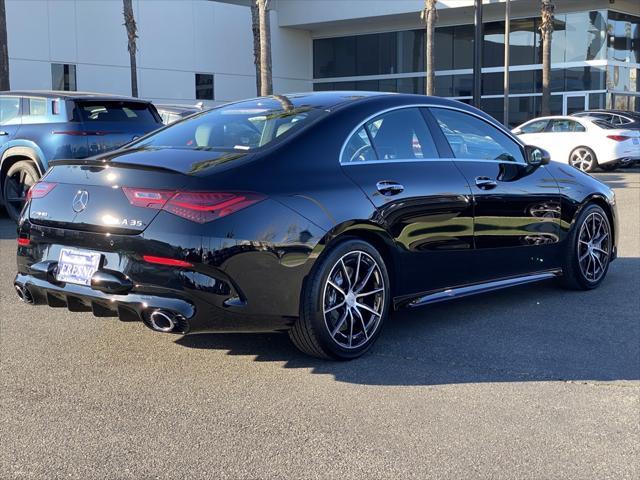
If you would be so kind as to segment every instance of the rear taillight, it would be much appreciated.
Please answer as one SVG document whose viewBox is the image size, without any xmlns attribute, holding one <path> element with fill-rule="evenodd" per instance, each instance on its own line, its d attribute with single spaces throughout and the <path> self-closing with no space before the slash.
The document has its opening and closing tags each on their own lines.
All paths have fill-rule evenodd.
<svg viewBox="0 0 640 480">
<path fill-rule="evenodd" d="M 18 246 L 25 247 L 29 246 L 30 244 L 30 239 L 27 237 L 19 237 L 17 240 L 17 242 Z"/>
<path fill-rule="evenodd" d="M 57 183 L 43 182 L 36 182 L 29 190 L 27 196 L 27 200 L 42 198 L 44 197 L 56 187 Z"/>
<path fill-rule="evenodd" d="M 622 135 L 608 135 L 607 138 L 608 138 L 615 141 L 620 142 L 628 140 L 630 137 Z"/>
<path fill-rule="evenodd" d="M 264 195 L 254 193 L 240 192 L 189 192 L 132 188 L 123 186 L 123 191 L 132 205 L 147 208 L 162 209 L 168 212 L 198 223 L 205 223 L 231 214 L 265 199 Z"/>
<path fill-rule="evenodd" d="M 147 208 L 161 209 L 165 204 L 175 193 L 174 191 L 166 190 L 160 190 L 124 187 L 122 189 L 131 204 L 135 206 Z"/>
</svg>

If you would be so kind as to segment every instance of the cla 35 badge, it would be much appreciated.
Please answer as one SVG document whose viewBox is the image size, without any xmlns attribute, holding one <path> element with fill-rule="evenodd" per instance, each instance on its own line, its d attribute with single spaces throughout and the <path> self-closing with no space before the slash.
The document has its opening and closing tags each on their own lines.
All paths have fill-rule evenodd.
<svg viewBox="0 0 640 480">
<path fill-rule="evenodd" d="M 72 207 L 75 212 L 79 213 L 85 210 L 87 206 L 89 198 L 89 193 L 85 190 L 79 190 L 74 197 L 72 204 Z"/>
</svg>

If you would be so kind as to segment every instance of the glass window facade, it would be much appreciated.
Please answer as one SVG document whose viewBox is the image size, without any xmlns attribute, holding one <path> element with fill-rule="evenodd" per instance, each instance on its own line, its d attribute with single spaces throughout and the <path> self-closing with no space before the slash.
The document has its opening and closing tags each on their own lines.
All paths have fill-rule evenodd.
<svg viewBox="0 0 640 480">
<path fill-rule="evenodd" d="M 76 78 L 76 65 L 68 64 L 62 64 L 55 63 L 51 64 L 52 82 L 52 90 L 69 91 L 77 91 Z"/>
<path fill-rule="evenodd" d="M 207 100 L 214 100 L 214 78 L 213 74 L 195 74 L 195 81 L 196 99 Z"/>
<path fill-rule="evenodd" d="M 607 107 L 614 103 L 636 107 L 635 93 L 640 93 L 640 74 L 636 64 L 640 62 L 640 17 L 604 10 L 556 13 L 552 45 L 551 112 L 560 115 L 567 107 L 564 97 L 571 92 L 587 92 L 586 105 L 590 107 Z M 425 93 L 425 68 L 424 29 L 403 31 L 320 39 L 314 40 L 314 79 L 327 79 L 314 85 L 315 90 L 375 90 L 406 93 Z M 539 112 L 542 87 L 542 43 L 539 17 L 512 19 L 510 39 L 510 94 L 524 96 L 511 98 L 510 122 L 519 121 L 521 116 Z M 435 27 L 435 95 L 468 101 L 472 95 L 472 76 L 469 72 L 473 61 L 473 24 Z M 483 69 L 502 68 L 504 63 L 504 21 L 485 22 L 483 44 Z M 504 80 L 503 72 L 484 71 L 482 75 L 482 95 L 495 98 L 483 98 L 483 109 L 497 118 L 502 117 L 503 104 Z M 384 77 L 377 79 L 357 80 L 362 75 Z M 629 63 L 629 66 L 611 65 L 612 61 Z M 613 98 L 607 91 L 621 94 Z M 593 66 L 592 61 L 603 61 Z"/>
</svg>

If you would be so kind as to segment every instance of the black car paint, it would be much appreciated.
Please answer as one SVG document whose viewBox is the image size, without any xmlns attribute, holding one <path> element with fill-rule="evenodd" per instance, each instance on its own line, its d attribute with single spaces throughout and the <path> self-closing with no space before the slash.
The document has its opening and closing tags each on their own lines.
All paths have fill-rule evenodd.
<svg viewBox="0 0 640 480">
<path fill-rule="evenodd" d="M 188 322 L 183 331 L 259 331 L 288 328 L 299 314 L 300 290 L 322 251 L 337 240 L 352 235 L 372 242 L 388 264 L 395 303 L 401 304 L 430 292 L 525 273 L 559 270 L 567 236 L 579 211 L 590 200 L 600 203 L 616 226 L 614 199 L 610 189 L 586 174 L 559 164 L 535 166 L 505 162 L 472 162 L 447 159 L 420 162 L 341 165 L 338 157 L 344 142 L 357 125 L 380 111 L 412 105 L 437 105 L 463 110 L 479 116 L 505 132 L 491 117 L 458 102 L 412 95 L 335 94 L 333 99 L 329 94 L 310 94 L 295 101 L 325 102 L 328 113 L 287 139 L 249 153 L 178 149 L 127 149 L 83 161 L 55 162 L 43 180 L 76 185 L 80 179 L 93 198 L 104 199 L 98 210 L 73 215 L 69 213 L 73 189 L 57 188 L 42 200 L 32 200 L 20 219 L 19 236 L 31 238 L 31 246 L 18 248 L 18 284 L 28 286 L 37 303 L 92 311 L 100 315 L 119 315 L 122 320 L 143 318 L 151 308 L 167 308 L 180 313 Z M 152 217 L 141 209 L 113 201 L 105 194 L 124 186 L 184 189 L 199 191 L 252 191 L 266 195 L 267 199 L 232 215 L 199 225 L 161 210 Z M 57 259 L 62 245 L 104 252 L 103 271 L 132 279 L 129 295 L 56 282 L 50 267 Z M 100 216 L 110 213 L 118 218 L 129 216 L 145 223 L 138 231 L 127 226 L 96 228 Z M 142 253 L 192 261 L 193 269 L 151 265 L 140 261 Z M 386 197 L 374 190 L 376 181 L 394 179 L 406 186 L 402 196 Z M 498 186 L 490 192 L 479 191 L 472 181 L 478 174 L 496 179 Z M 59 210 L 56 222 L 33 216 L 43 207 Z"/>
</svg>

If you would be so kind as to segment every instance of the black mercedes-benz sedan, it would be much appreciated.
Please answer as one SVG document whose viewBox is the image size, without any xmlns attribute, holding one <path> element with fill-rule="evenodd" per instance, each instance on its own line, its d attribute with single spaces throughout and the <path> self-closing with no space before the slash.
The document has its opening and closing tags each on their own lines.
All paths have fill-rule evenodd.
<svg viewBox="0 0 640 480">
<path fill-rule="evenodd" d="M 155 331 L 183 334 L 207 331 L 287 331 L 298 349 L 322 358 L 349 359 L 360 356 L 373 345 L 392 309 L 410 308 L 487 291 L 557 277 L 560 283 L 575 289 L 591 289 L 601 284 L 616 253 L 617 230 L 614 193 L 607 186 L 562 162 L 551 162 L 546 151 L 525 145 L 488 115 L 463 103 L 426 96 L 354 92 L 321 92 L 259 98 L 230 104 L 190 117 L 150 134 L 120 150 L 91 158 L 55 161 L 40 182 L 32 186 L 19 223 L 16 292 L 26 302 L 142 322 Z"/>
</svg>

